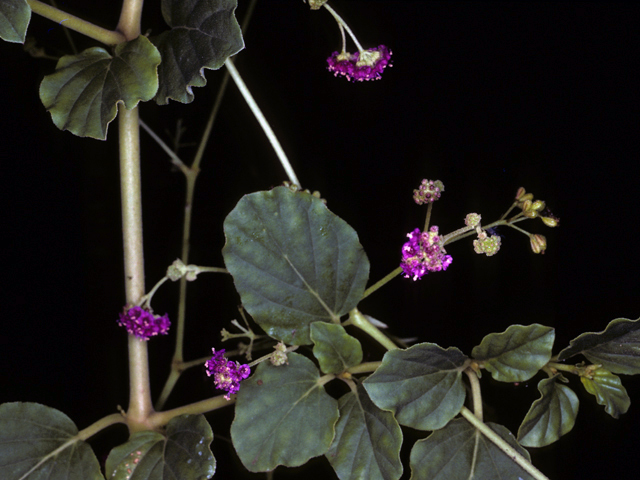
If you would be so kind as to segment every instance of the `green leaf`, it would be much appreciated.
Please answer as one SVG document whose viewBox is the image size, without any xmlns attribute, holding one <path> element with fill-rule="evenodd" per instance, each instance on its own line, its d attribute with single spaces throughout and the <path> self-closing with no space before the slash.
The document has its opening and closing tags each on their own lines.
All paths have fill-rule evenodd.
<svg viewBox="0 0 640 480">
<path fill-rule="evenodd" d="M 323 322 L 315 322 L 311 324 L 311 330 L 310 337 L 314 344 L 313 353 L 318 360 L 320 365 L 320 369 L 325 373 L 338 374 L 343 372 L 348 368 L 360 364 L 363 356 L 361 344 L 357 339 L 347 334 L 344 328 L 340 325 L 330 324 Z"/>
<path fill-rule="evenodd" d="M 38 479 L 57 480 L 104 480 L 100 470 L 100 466 L 90 446 L 76 437 L 78 430 L 74 423 L 63 413 L 50 407 L 34 403 L 13 402 L 0 405 L 0 479 L 5 480 L 34 480 Z"/>
<path fill-rule="evenodd" d="M 506 382 L 521 382 L 530 379 L 544 366 L 548 363 L 551 357 L 555 333 L 554 329 L 537 324 L 528 326 L 516 325 L 510 326 L 505 332 L 488 334 L 481 343 L 472 350 L 472 358 L 482 362 L 483 366 L 490 372 L 495 380 Z"/>
<path fill-rule="evenodd" d="M 30 21 L 31 13 L 31 9 L 25 0 L 2 0 L 0 3 L 0 38 L 8 42 L 17 43 L 24 43 L 28 26 Z"/>
<path fill-rule="evenodd" d="M 388 480 L 400 478 L 403 470 L 399 455 L 402 442 L 402 432 L 398 423 L 391 413 L 381 410 L 372 403 L 362 385 L 358 384 L 357 393 L 351 392 L 340 398 L 339 403 L 340 418 L 336 426 L 336 432 L 334 440 L 326 456 L 340 480 Z"/>
<path fill-rule="evenodd" d="M 157 432 L 147 431 L 134 433 L 127 442 L 111 450 L 106 462 L 105 470 L 109 479 L 118 480 L 172 480 L 176 479 L 193 480 L 209 479 L 215 474 L 216 462 L 210 449 L 210 445 L 213 439 L 213 431 L 203 415 L 181 415 L 169 421 L 164 435 Z"/>
<path fill-rule="evenodd" d="M 202 69 L 219 69 L 229 57 L 239 52 L 244 46 L 241 29 L 234 15 L 238 0 L 162 0 L 162 12 L 165 20 L 172 29 L 151 39 L 161 52 L 162 60 L 159 70 L 160 87 L 154 100 L 160 105 L 166 105 L 171 98 L 183 103 L 191 103 L 194 97 L 191 86 L 201 87 L 207 84 Z"/>
<path fill-rule="evenodd" d="M 551 444 L 567 433 L 573 428 L 578 411 L 579 403 L 577 395 L 568 387 L 557 383 L 557 376 L 541 380 L 538 384 L 538 389 L 542 396 L 538 400 L 534 401 L 518 431 L 518 442 L 526 447 L 541 447 Z"/>
<path fill-rule="evenodd" d="M 231 427 L 231 437 L 235 448 L 244 466 L 251 472 L 270 471 L 280 465 L 292 467 L 302 465 L 312 458 L 326 453 L 334 437 L 334 427 L 338 419 L 338 402 L 327 394 L 319 381 L 319 373 L 312 361 L 299 354 L 288 353 L 289 365 L 274 366 L 267 362 L 261 363 L 251 377 L 243 382 L 237 397 L 234 420 Z"/>
<path fill-rule="evenodd" d="M 558 356 L 559 360 L 565 360 L 577 354 L 582 354 L 594 364 L 598 364 L 613 373 L 620 374 L 640 374 L 640 319 L 634 320 L 619 318 L 610 322 L 604 331 L 599 333 L 589 332 L 582 334 L 570 342 L 570 346 L 560 352 Z"/>
<path fill-rule="evenodd" d="M 592 373 L 591 378 L 582 376 L 580 378 L 587 392 L 595 396 L 598 404 L 605 406 L 605 411 L 614 418 L 619 418 L 620 415 L 626 413 L 630 405 L 630 399 L 619 377 L 615 375 L 603 368 L 597 368 Z"/>
<path fill-rule="evenodd" d="M 305 192 L 293 192 L 285 187 L 278 187 L 270 191 L 254 193 L 243 197 L 224 221 L 226 243 L 222 251 L 227 268 L 233 277 L 244 307 L 269 336 L 291 345 L 311 344 L 309 324 L 318 321 L 332 321 L 337 323 L 340 317 L 355 307 L 362 297 L 369 273 L 369 263 L 355 231 L 344 221 L 329 211 L 321 200 Z"/>
<path fill-rule="evenodd" d="M 400 424 L 422 430 L 435 430 L 443 427 L 461 410 L 466 394 L 461 375 L 469 359 L 454 347 L 444 349 L 432 343 L 421 343 L 404 350 L 389 350 L 384 356 L 380 367 L 364 381 L 364 385 L 373 402 L 380 408 L 394 412 Z"/>
<path fill-rule="evenodd" d="M 146 37 L 141 36 L 134 40 L 116 45 L 114 58 L 105 49 L 97 47 L 90 48 L 77 55 L 62 57 L 58 62 L 55 73 L 45 76 L 40 87 L 40 98 L 44 106 L 51 114 L 54 123 L 60 130 L 68 130 L 75 135 L 105 140 L 107 134 L 108 124 L 117 116 L 117 103 L 123 103 L 127 109 L 132 109 L 141 101 L 151 100 L 158 89 L 157 68 L 160 63 L 160 54 Z"/>
<path fill-rule="evenodd" d="M 472 478 L 480 480 L 493 479 L 533 480 L 532 476 L 514 462 L 502 451 L 464 419 L 455 419 L 444 428 L 433 433 L 425 439 L 417 441 L 411 451 L 410 460 L 412 474 L 410 480 L 467 480 Z M 528 452 L 518 444 L 512 434 L 503 426 L 490 423 L 486 424 L 528 460 L 531 460 Z"/>
</svg>

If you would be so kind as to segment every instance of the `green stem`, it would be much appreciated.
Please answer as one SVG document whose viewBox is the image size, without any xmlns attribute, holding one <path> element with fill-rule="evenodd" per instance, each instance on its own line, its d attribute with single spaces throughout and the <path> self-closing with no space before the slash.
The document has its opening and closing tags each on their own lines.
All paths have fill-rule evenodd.
<svg viewBox="0 0 640 480">
<path fill-rule="evenodd" d="M 114 413 L 103 418 L 95 422 L 88 427 L 80 431 L 76 436 L 78 438 L 84 441 L 101 431 L 109 426 L 120 423 L 126 424 L 126 418 L 122 414 L 118 413 Z"/>
<path fill-rule="evenodd" d="M 126 110 L 123 105 L 119 105 L 120 166 L 124 259 L 126 304 L 136 305 L 144 295 L 145 290 L 144 279 L 144 259 L 143 250 L 141 193 L 138 109 Z M 132 335 L 128 335 L 130 386 L 130 401 L 127 416 L 131 422 L 130 427 L 133 431 L 137 430 L 136 424 L 142 423 L 153 410 L 151 405 L 148 360 L 147 342 L 138 339 Z"/>
<path fill-rule="evenodd" d="M 358 327 L 387 349 L 390 350 L 398 349 L 399 347 L 395 345 L 392 341 L 370 322 L 366 318 L 357 308 L 349 311 L 349 320 L 342 324 L 345 326 L 352 325 Z"/>
<path fill-rule="evenodd" d="M 346 30 L 352 39 L 354 43 L 360 52 L 362 52 L 363 48 L 360 44 L 355 36 L 352 31 L 343 19 L 326 3 L 323 5 L 340 25 Z"/>
<path fill-rule="evenodd" d="M 471 368 L 464 369 L 464 372 L 468 377 L 470 382 L 472 394 L 472 398 L 474 411 L 475 416 L 481 421 L 483 421 L 483 410 L 481 392 L 480 385 L 477 373 Z"/>
<path fill-rule="evenodd" d="M 384 277 L 380 280 L 365 290 L 362 298 L 365 298 L 383 286 L 401 273 L 402 273 L 402 267 L 398 267 Z"/>
<path fill-rule="evenodd" d="M 123 4 L 119 21 L 116 29 L 124 35 L 127 40 L 132 40 L 140 36 L 141 30 L 141 19 L 143 3 L 143 0 L 123 0 Z"/>
<path fill-rule="evenodd" d="M 381 360 L 376 362 L 365 362 L 355 366 L 347 369 L 348 373 L 355 374 L 374 372 L 381 364 Z"/>
<path fill-rule="evenodd" d="M 126 37 L 119 31 L 113 31 L 102 28 L 89 22 L 69 14 L 54 7 L 37 0 L 26 0 L 32 11 L 32 12 L 59 24 L 63 24 L 67 28 L 73 30 L 107 45 L 116 45 L 126 41 Z"/>
<path fill-rule="evenodd" d="M 281 145 L 266 119 L 230 58 L 228 58 L 225 63 L 226 67 L 241 93 L 247 104 L 258 121 L 280 161 L 291 183 L 301 187 L 301 185 Z"/>
<path fill-rule="evenodd" d="M 463 406 L 461 412 L 462 416 L 509 457 L 513 461 L 531 475 L 535 480 L 550 480 L 534 466 L 524 457 L 520 454 L 488 426 L 480 420 L 467 408 Z"/>
<path fill-rule="evenodd" d="M 224 407 L 233 405 L 236 400 L 236 395 L 231 395 L 230 400 L 226 400 L 223 395 L 215 397 L 162 412 L 154 412 L 149 418 L 148 425 L 153 428 L 158 428 L 164 426 L 172 419 L 180 415 L 191 414 L 201 414 L 216 410 Z"/>
<path fill-rule="evenodd" d="M 432 212 L 433 203 L 431 201 L 428 205 L 427 210 L 423 232 L 427 232 L 429 227 L 430 220 Z"/>
</svg>

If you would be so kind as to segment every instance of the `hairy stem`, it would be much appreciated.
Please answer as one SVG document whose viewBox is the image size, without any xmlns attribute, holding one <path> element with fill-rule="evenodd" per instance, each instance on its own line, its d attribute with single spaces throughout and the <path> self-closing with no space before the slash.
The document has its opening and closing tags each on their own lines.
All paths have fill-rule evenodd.
<svg viewBox="0 0 640 480">
<path fill-rule="evenodd" d="M 32 11 L 32 12 L 66 27 L 67 28 L 73 30 L 107 45 L 116 45 L 123 42 L 127 39 L 120 31 L 112 31 L 103 28 L 84 20 L 37 0 L 26 0 Z"/>
</svg>

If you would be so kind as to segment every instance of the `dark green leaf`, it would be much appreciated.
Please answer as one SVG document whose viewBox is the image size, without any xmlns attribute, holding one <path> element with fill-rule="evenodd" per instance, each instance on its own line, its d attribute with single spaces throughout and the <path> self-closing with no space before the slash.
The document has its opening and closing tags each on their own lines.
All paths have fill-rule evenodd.
<svg viewBox="0 0 640 480">
<path fill-rule="evenodd" d="M 45 76 L 40 87 L 40 99 L 47 110 L 51 113 L 54 124 L 61 130 L 68 130 L 77 136 L 106 139 L 108 124 L 117 116 L 117 103 L 123 103 L 127 109 L 132 109 L 141 101 L 151 100 L 158 89 L 157 68 L 160 62 L 160 56 L 157 50 L 146 37 L 141 36 L 136 39 L 116 46 L 114 58 L 103 48 L 96 47 L 88 49 L 78 55 L 64 56 L 58 61 L 55 73 Z"/>
<path fill-rule="evenodd" d="M 355 231 L 344 221 L 328 210 L 321 200 L 305 192 L 293 192 L 285 187 L 278 187 L 270 191 L 254 193 L 243 197 L 224 222 L 226 244 L 222 251 L 227 268 L 233 277 L 243 305 L 268 335 L 289 344 L 311 344 L 309 324 L 318 321 L 332 321 L 337 323 L 340 317 L 354 308 L 361 299 L 368 277 L 369 263 Z"/>
<path fill-rule="evenodd" d="M 30 21 L 31 13 L 31 9 L 25 0 L 2 0 L 0 3 L 0 38 L 6 41 L 14 43 L 24 43 L 26 36 L 26 32 Z"/>
<path fill-rule="evenodd" d="M 41 479 L 52 480 L 104 480 L 100 470 L 100 466 L 90 446 L 85 442 L 75 438 L 78 432 L 77 427 L 65 414 L 50 407 L 34 403 L 15 402 L 0 405 L 0 479 L 5 480 L 37 480 Z"/>
<path fill-rule="evenodd" d="M 615 375 L 603 368 L 596 368 L 590 377 L 581 376 L 580 378 L 587 392 L 595 396 L 598 404 L 605 406 L 605 411 L 614 418 L 619 418 L 620 415 L 626 413 L 630 405 L 630 399 L 619 377 Z"/>
<path fill-rule="evenodd" d="M 267 362 L 261 363 L 251 377 L 243 382 L 238 394 L 234 420 L 231 427 L 231 437 L 235 448 L 244 466 L 252 472 L 269 471 L 279 465 L 298 466 L 306 463 L 309 459 L 326 453 L 334 437 L 334 427 L 338 419 L 338 402 L 328 395 L 319 383 L 319 373 L 312 361 L 299 354 L 288 353 L 289 365 L 275 366 Z"/>
<path fill-rule="evenodd" d="M 318 360 L 321 370 L 325 373 L 337 374 L 341 373 L 350 367 L 360 364 L 363 356 L 361 344 L 357 339 L 347 334 L 345 330 L 341 325 L 331 324 L 324 322 L 315 322 L 311 324 L 311 330 L 310 337 L 314 344 L 313 353 Z"/>
<path fill-rule="evenodd" d="M 215 473 L 216 462 L 210 449 L 210 445 L 213 439 L 213 434 L 210 426 L 203 415 L 184 415 L 173 418 L 168 424 L 164 435 L 154 431 L 146 431 L 133 434 L 126 443 L 115 448 L 109 454 L 105 468 L 108 479 L 119 480 L 198 480 L 211 478 Z"/>
<path fill-rule="evenodd" d="M 640 374 L 640 319 L 634 320 L 621 318 L 611 321 L 603 332 L 596 333 L 590 332 L 582 334 L 570 342 L 570 347 L 562 350 L 558 356 L 559 360 L 564 360 L 581 353 L 593 363 L 601 365 L 612 373 L 621 374 Z"/>
<path fill-rule="evenodd" d="M 357 387 L 357 393 L 351 392 L 341 397 L 339 404 L 340 418 L 336 426 L 336 436 L 326 456 L 334 469 L 340 480 L 388 480 L 401 478 L 403 468 L 399 456 L 400 449 L 402 442 L 402 432 L 398 423 L 390 412 L 382 411 L 372 403 L 365 390 L 360 383 Z"/>
<path fill-rule="evenodd" d="M 508 479 L 517 480 L 533 480 L 533 478 L 502 451 L 464 419 L 455 419 L 444 428 L 433 433 L 425 439 L 417 441 L 411 452 L 410 461 L 412 475 L 410 480 L 468 480 L 472 478 L 480 480 Z M 528 452 L 517 444 L 512 434 L 503 426 L 490 423 L 486 423 L 492 430 L 497 433 L 523 456 L 528 460 L 530 459 Z"/>
<path fill-rule="evenodd" d="M 441 428 L 460 412 L 466 394 L 461 375 L 469 359 L 453 346 L 445 350 L 437 345 L 429 343 L 421 343 L 404 350 L 392 350 L 385 354 L 381 365 L 373 374 L 364 381 L 364 385 L 373 402 L 380 408 L 394 412 L 400 424 L 423 430 L 435 430 Z"/>
<path fill-rule="evenodd" d="M 160 105 L 166 105 L 171 98 L 183 103 L 191 103 L 194 97 L 191 87 L 206 86 L 206 80 L 203 73 L 204 69 L 219 69 L 229 57 L 239 52 L 244 46 L 241 30 L 234 14 L 238 0 L 162 0 L 162 11 L 165 21 L 173 29 L 151 39 L 161 52 L 162 62 L 158 71 L 160 84 L 155 100 Z"/>
<path fill-rule="evenodd" d="M 551 444 L 567 433 L 573 428 L 578 411 L 579 403 L 577 395 L 568 387 L 557 383 L 557 377 L 542 379 L 537 386 L 542 396 L 533 403 L 518 431 L 518 440 L 524 447 L 541 447 Z"/>
<path fill-rule="evenodd" d="M 479 345 L 472 350 L 472 358 L 482 362 L 483 366 L 490 372 L 495 380 L 506 382 L 521 382 L 530 379 L 545 365 L 550 361 L 555 335 L 554 329 L 537 324 L 528 326 L 512 325 L 504 333 L 493 333 L 486 336 Z"/>
</svg>

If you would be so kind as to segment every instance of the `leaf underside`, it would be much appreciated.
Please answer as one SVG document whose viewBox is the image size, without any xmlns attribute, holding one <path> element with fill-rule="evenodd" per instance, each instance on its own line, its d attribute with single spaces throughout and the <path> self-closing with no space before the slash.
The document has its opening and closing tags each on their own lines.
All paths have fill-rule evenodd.
<svg viewBox="0 0 640 480">
<path fill-rule="evenodd" d="M 105 140 L 107 134 L 108 124 L 117 116 L 117 103 L 123 103 L 127 109 L 132 109 L 141 101 L 151 100 L 158 89 L 157 68 L 160 63 L 160 56 L 157 50 L 146 37 L 141 36 L 134 40 L 117 45 L 113 58 L 105 49 L 97 47 L 90 48 L 77 55 L 63 56 L 58 62 L 55 73 L 45 76 L 40 87 L 40 99 L 51 115 L 54 123 L 60 130 L 68 130 L 75 135 Z"/>
<path fill-rule="evenodd" d="M 310 324 L 317 321 L 334 322 L 354 308 L 361 299 L 368 279 L 369 263 L 355 231 L 344 221 L 328 210 L 321 200 L 305 192 L 293 192 L 285 187 L 278 187 L 270 191 L 254 193 L 243 197 L 224 221 L 226 243 L 222 251 L 226 266 L 233 278 L 244 307 L 269 336 L 289 344 L 310 344 Z"/>
<path fill-rule="evenodd" d="M 468 358 L 454 347 L 444 349 L 432 343 L 421 343 L 404 350 L 392 350 L 385 354 L 381 365 L 373 374 L 364 381 L 364 385 L 373 402 L 381 409 L 392 411 L 400 424 L 422 430 L 436 430 L 446 425 L 461 409 L 466 396 L 465 388 L 461 378 L 462 372 Z"/>
<path fill-rule="evenodd" d="M 238 0 L 162 0 L 162 12 L 165 20 L 172 29 L 150 39 L 161 53 L 162 61 L 158 71 L 160 85 L 155 100 L 158 105 L 166 105 L 170 99 L 189 104 L 194 98 L 192 87 L 206 86 L 206 79 L 203 74 L 204 69 L 219 69 L 229 57 L 239 52 L 244 46 L 241 30 L 234 14 Z"/>
<path fill-rule="evenodd" d="M 26 480 L 36 479 L 59 480 L 104 480 L 98 461 L 90 446 L 82 441 L 72 441 L 78 432 L 77 427 L 65 414 L 50 407 L 34 403 L 13 402 L 0 405 L 0 479 L 5 480 Z M 66 443 L 68 448 L 56 451 Z"/>
<path fill-rule="evenodd" d="M 8 42 L 15 43 L 24 43 L 26 38 L 26 34 L 31 15 L 31 9 L 25 0 L 2 0 L 0 3 L 0 38 Z"/>
<path fill-rule="evenodd" d="M 594 364 L 598 364 L 612 373 L 633 375 L 640 373 L 640 319 L 634 320 L 619 318 L 610 322 L 604 331 L 598 333 L 588 332 L 580 335 L 570 342 L 570 346 L 561 351 L 558 356 L 559 360 L 565 360 L 575 355 L 582 354 Z"/>
</svg>

